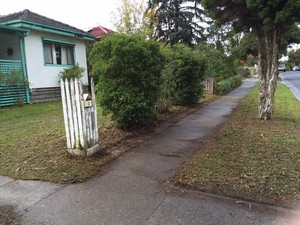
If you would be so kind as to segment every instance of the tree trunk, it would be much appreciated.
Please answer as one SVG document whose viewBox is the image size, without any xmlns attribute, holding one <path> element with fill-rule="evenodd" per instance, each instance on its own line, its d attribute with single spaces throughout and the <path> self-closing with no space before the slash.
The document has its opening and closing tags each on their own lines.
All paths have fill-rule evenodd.
<svg viewBox="0 0 300 225">
<path fill-rule="evenodd" d="M 271 119 L 273 108 L 274 96 L 276 88 L 276 83 L 278 75 L 278 55 L 279 37 L 278 33 L 275 29 L 267 31 L 257 30 L 258 48 L 258 57 L 260 72 L 259 100 L 259 118 L 263 120 L 267 120 Z"/>
</svg>

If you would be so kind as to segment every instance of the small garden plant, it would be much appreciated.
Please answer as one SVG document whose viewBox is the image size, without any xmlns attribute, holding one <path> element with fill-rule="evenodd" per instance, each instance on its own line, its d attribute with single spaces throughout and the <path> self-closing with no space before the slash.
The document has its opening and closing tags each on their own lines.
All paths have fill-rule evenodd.
<svg viewBox="0 0 300 225">
<path fill-rule="evenodd" d="M 74 78 L 81 79 L 83 76 L 83 74 L 85 70 L 84 68 L 80 67 L 78 63 L 77 64 L 71 67 L 63 69 L 64 70 L 60 72 L 59 75 L 60 80 L 62 79 L 64 81 L 67 79 L 69 81 L 72 79 L 76 79 Z"/>
</svg>

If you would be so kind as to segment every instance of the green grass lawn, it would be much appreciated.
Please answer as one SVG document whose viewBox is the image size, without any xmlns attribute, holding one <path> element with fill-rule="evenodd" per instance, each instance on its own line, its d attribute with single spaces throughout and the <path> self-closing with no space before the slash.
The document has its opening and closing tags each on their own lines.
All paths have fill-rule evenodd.
<svg viewBox="0 0 300 225">
<path fill-rule="evenodd" d="M 101 171 L 104 165 L 124 152 L 143 141 L 147 136 L 147 131 L 138 131 L 126 132 L 116 128 L 110 118 L 110 116 L 103 116 L 98 106 L 98 124 L 100 132 L 100 145 L 101 151 L 97 154 L 89 158 L 72 157 L 66 151 L 66 141 L 61 101 L 54 102 L 26 105 L 20 107 L 14 106 L 12 107 L 0 108 L 0 175 L 7 176 L 17 179 L 25 179 L 50 181 L 58 183 L 75 182 L 83 181 Z M 182 107 L 173 107 L 171 112 L 163 115 L 158 115 L 158 124 L 165 121 L 178 120 L 175 116 L 189 109 Z M 201 100 L 200 105 L 214 100 L 216 96 L 207 93 Z"/>
<path fill-rule="evenodd" d="M 271 121 L 264 121 L 257 119 L 258 91 L 257 87 L 253 89 L 247 97 L 243 99 L 233 114 L 225 123 L 211 140 L 208 141 L 183 167 L 175 176 L 174 181 L 177 184 L 207 192 L 215 193 L 250 200 L 287 206 L 292 206 L 296 200 L 300 200 L 300 104 L 291 93 L 289 89 L 283 84 L 278 84 L 278 88 L 276 92 L 275 101 L 274 113 Z"/>
<path fill-rule="evenodd" d="M 55 182 L 74 182 L 83 180 L 98 172 L 100 168 L 110 159 L 101 153 L 87 159 L 72 157 L 66 153 L 66 143 L 63 116 L 61 101 L 56 102 L 28 105 L 21 107 L 14 107 L 0 108 L 0 175 L 7 176 L 18 179 L 32 179 L 43 180 Z M 110 126 L 110 121 L 108 117 L 103 117 L 99 112 L 99 123 L 104 128 Z"/>
</svg>

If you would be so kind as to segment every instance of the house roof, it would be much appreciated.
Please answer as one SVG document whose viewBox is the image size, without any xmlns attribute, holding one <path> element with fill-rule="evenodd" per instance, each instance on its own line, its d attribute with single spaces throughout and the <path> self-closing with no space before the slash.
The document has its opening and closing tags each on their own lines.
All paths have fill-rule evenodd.
<svg viewBox="0 0 300 225">
<path fill-rule="evenodd" d="M 94 27 L 88 31 L 91 34 L 97 37 L 95 38 L 98 39 L 99 39 L 105 35 L 113 33 L 117 33 L 116 32 L 110 29 L 106 28 L 102 26 L 97 26 L 95 27 Z"/>
<path fill-rule="evenodd" d="M 88 40 L 93 40 L 94 36 L 84 31 L 66 24 L 46 17 L 30 11 L 30 10 L 26 9 L 25 10 L 7 15 L 5 16 L 0 16 L 0 24 L 4 24 L 9 25 L 16 27 L 28 28 L 36 30 L 40 30 L 57 33 L 64 34 L 68 36 L 82 37 Z"/>
</svg>

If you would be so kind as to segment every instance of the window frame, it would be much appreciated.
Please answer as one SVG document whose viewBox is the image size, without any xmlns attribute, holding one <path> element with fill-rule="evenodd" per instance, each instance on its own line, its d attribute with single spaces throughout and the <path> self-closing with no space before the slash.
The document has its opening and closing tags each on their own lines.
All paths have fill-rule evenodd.
<svg viewBox="0 0 300 225">
<path fill-rule="evenodd" d="M 74 42 L 70 42 L 53 39 L 47 38 L 42 38 L 42 42 L 44 61 L 44 65 L 47 66 L 70 67 L 75 65 L 75 44 Z M 57 64 L 56 49 L 58 46 L 60 50 L 60 64 Z M 47 44 L 51 46 L 50 53 L 46 53 L 45 44 Z M 52 60 L 47 59 L 47 58 L 46 54 L 51 55 L 52 59 Z M 70 58 L 70 54 L 72 55 L 71 60 Z M 63 55 L 64 55 L 65 60 L 63 60 Z M 50 64 L 49 61 L 53 61 Z M 49 51 L 49 47 L 48 50 L 46 51 Z M 67 63 L 70 62 L 70 64 Z"/>
</svg>

